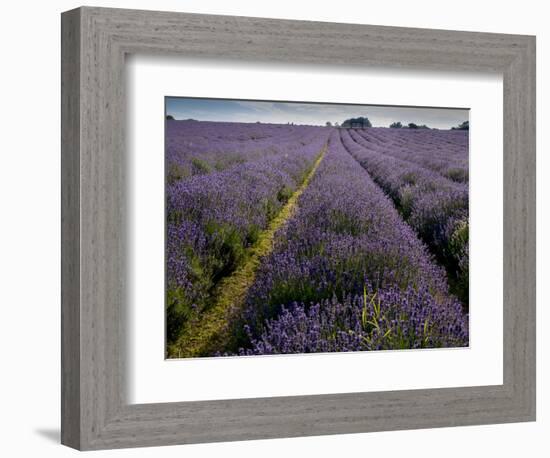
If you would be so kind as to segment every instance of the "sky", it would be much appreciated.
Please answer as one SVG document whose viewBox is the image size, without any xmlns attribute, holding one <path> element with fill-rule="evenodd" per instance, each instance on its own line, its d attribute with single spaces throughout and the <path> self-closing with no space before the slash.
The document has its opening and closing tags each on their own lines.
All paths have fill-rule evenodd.
<svg viewBox="0 0 550 458">
<path fill-rule="evenodd" d="M 300 124 L 323 125 L 328 121 L 333 124 L 337 122 L 341 124 L 344 120 L 352 117 L 367 116 L 374 127 L 388 127 L 391 122 L 398 121 L 405 125 L 411 122 L 421 125 L 425 124 L 430 127 L 444 129 L 448 129 L 469 119 L 469 110 L 452 108 L 426 108 L 387 106 L 304 103 L 287 102 L 230 100 L 220 99 L 166 97 L 166 115 L 171 115 L 176 119 L 192 119 L 203 121 L 256 122 L 282 124 L 291 123 Z"/>
</svg>

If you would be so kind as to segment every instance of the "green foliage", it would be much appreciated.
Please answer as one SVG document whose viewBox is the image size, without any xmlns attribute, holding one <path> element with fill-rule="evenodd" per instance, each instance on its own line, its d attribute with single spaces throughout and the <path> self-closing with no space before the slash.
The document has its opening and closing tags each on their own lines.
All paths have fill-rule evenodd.
<svg viewBox="0 0 550 458">
<path fill-rule="evenodd" d="M 182 246 L 181 249 L 185 254 L 188 263 L 190 268 L 188 273 L 194 285 L 195 296 L 191 299 L 183 288 L 174 288 L 168 285 L 166 295 L 166 305 L 167 323 L 166 336 L 168 344 L 173 343 L 181 333 L 184 326 L 197 316 L 204 307 L 203 299 L 206 297 L 213 285 L 212 278 L 212 268 L 208 259 L 204 260 L 195 255 L 190 247 Z"/>
<path fill-rule="evenodd" d="M 228 153 L 213 162 L 213 168 L 217 171 L 221 171 L 226 169 L 232 166 L 246 162 L 246 160 L 238 155 L 240 153 L 234 153 L 234 155 Z"/>
<path fill-rule="evenodd" d="M 465 220 L 458 223 L 450 239 L 449 245 L 452 253 L 457 257 L 461 255 L 464 251 L 469 241 L 469 228 L 468 221 Z"/>
<path fill-rule="evenodd" d="M 452 130 L 469 130 L 469 121 L 464 121 L 456 127 L 452 127 Z"/>
<path fill-rule="evenodd" d="M 454 181 L 459 182 L 467 182 L 469 178 L 469 174 L 468 169 L 464 168 L 449 168 L 445 174 L 446 177 Z"/>
<path fill-rule="evenodd" d="M 251 226 L 248 230 L 246 237 L 246 241 L 249 246 L 254 244 L 258 241 L 261 234 L 261 228 L 256 225 L 251 225 Z"/>
<path fill-rule="evenodd" d="M 190 171 L 186 168 L 177 164 L 173 163 L 168 167 L 166 179 L 168 184 L 172 185 L 177 181 L 183 178 L 190 176 Z"/>
<path fill-rule="evenodd" d="M 414 191 L 412 186 L 405 186 L 400 189 L 399 202 L 399 206 L 402 214 L 405 219 L 409 218 L 411 214 L 413 209 L 414 195 Z"/>
<path fill-rule="evenodd" d="M 422 125 L 418 125 L 415 123 L 409 123 L 408 126 L 409 129 L 429 129 L 429 127 L 428 126 L 424 124 Z"/>
<path fill-rule="evenodd" d="M 181 179 L 196 175 L 208 174 L 216 168 L 217 171 L 219 164 L 215 164 L 214 167 L 204 160 L 197 158 L 191 158 L 191 164 L 186 166 L 173 163 L 169 165 L 166 175 L 166 180 L 169 185 L 171 185 Z M 222 169 L 222 166 L 218 169 Z"/>
<path fill-rule="evenodd" d="M 194 168 L 194 174 L 207 174 L 211 172 L 212 170 L 212 166 L 207 162 L 199 158 L 191 158 L 191 163 Z"/>
<path fill-rule="evenodd" d="M 284 186 L 278 191 L 277 196 L 277 200 L 281 203 L 286 203 L 290 198 L 293 195 L 294 191 L 293 189 L 287 186 Z"/>
<path fill-rule="evenodd" d="M 192 299 L 187 296 L 185 291 L 179 288 L 167 288 L 166 304 L 167 322 L 166 337 L 169 345 L 173 344 L 191 323 L 209 308 L 211 304 L 210 295 L 221 279 L 230 275 L 246 260 L 246 247 L 257 240 L 261 232 L 259 228 L 252 227 L 244 240 L 235 228 L 229 225 L 215 222 L 210 222 L 205 225 L 205 232 L 209 240 L 208 256 L 202 259 L 195 255 L 192 250 L 183 246 L 181 248 L 184 252 L 190 267 L 189 271 L 196 297 Z"/>
<path fill-rule="evenodd" d="M 368 128 L 372 127 L 372 124 L 368 118 L 366 117 L 360 116 L 362 117 L 352 118 L 346 119 L 341 125 L 342 127 L 349 128 Z"/>
<path fill-rule="evenodd" d="M 383 341 L 382 349 L 408 349 L 413 348 L 417 336 L 413 334 L 404 332 L 402 324 L 409 322 L 409 317 L 403 313 L 396 317 L 390 317 L 382 310 L 381 303 L 375 292 L 369 297 L 365 287 L 363 293 L 363 305 L 361 317 L 361 325 L 362 331 L 361 338 L 365 343 L 367 348 L 376 348 Z M 437 335 L 434 331 L 434 325 L 428 316 L 424 322 L 422 331 L 420 348 L 431 346 L 430 343 L 431 339 Z M 354 331 L 348 330 L 349 334 L 354 334 Z"/>
<path fill-rule="evenodd" d="M 173 289 L 167 288 L 166 305 L 166 335 L 167 343 L 170 344 L 176 340 L 185 324 L 189 321 L 193 313 L 193 306 L 185 294 L 185 292 L 180 289 Z"/>
<path fill-rule="evenodd" d="M 448 262 L 452 267 L 454 274 L 450 279 L 453 292 L 457 295 L 464 304 L 468 304 L 469 300 L 469 237 L 469 227 L 467 219 L 456 224 L 454 228 L 451 236 L 448 242 L 449 260 Z"/>
<path fill-rule="evenodd" d="M 415 185 L 417 182 L 418 178 L 415 172 L 411 171 L 409 171 L 400 176 L 403 182 L 409 185 Z"/>
<path fill-rule="evenodd" d="M 215 282 L 233 272 L 238 265 L 244 260 L 245 254 L 245 244 L 237 229 L 227 224 L 210 221 L 205 225 L 205 232 L 209 237 L 210 242 L 209 259 L 212 266 L 212 271 L 213 281 Z"/>
<path fill-rule="evenodd" d="M 278 213 L 280 209 L 280 204 L 278 200 L 274 200 L 269 198 L 267 198 L 263 200 L 263 204 L 264 210 L 267 220 L 272 220 Z"/>
</svg>

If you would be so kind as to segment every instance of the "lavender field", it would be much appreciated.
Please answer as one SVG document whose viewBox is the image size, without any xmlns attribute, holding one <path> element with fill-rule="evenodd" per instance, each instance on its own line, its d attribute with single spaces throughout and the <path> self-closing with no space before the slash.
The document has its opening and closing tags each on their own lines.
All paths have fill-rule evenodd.
<svg viewBox="0 0 550 458">
<path fill-rule="evenodd" d="M 223 122 L 170 119 L 166 121 L 166 354 L 167 358 L 459 347 L 468 346 L 468 130 L 402 128 L 295 125 L 291 123 Z"/>
</svg>

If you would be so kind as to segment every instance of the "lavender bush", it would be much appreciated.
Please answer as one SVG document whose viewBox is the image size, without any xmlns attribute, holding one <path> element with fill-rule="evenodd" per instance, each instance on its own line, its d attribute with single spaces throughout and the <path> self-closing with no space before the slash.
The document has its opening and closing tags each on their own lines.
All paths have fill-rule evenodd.
<svg viewBox="0 0 550 458">
<path fill-rule="evenodd" d="M 449 179 L 459 182 L 467 182 L 469 177 L 468 170 L 468 131 L 460 130 L 443 131 L 426 129 L 413 130 L 407 129 L 396 131 L 383 128 L 373 128 L 366 130 L 358 130 L 354 132 L 364 138 L 368 143 L 369 147 L 382 153 L 396 158 L 408 161 L 434 171 Z"/>
<path fill-rule="evenodd" d="M 282 155 L 288 157 L 293 155 L 306 145 L 319 140 L 319 136 L 324 129 L 318 127 L 236 123 L 224 122 L 201 122 L 189 120 L 190 121 L 168 121 L 166 125 L 166 149 L 167 179 L 168 183 L 172 183 L 183 178 L 224 170 L 230 167 L 238 166 L 247 162 L 266 159 L 266 157 Z"/>
<path fill-rule="evenodd" d="M 242 355 L 354 351 L 451 347 L 466 346 L 468 341 L 468 319 L 462 315 L 461 306 L 457 301 L 438 301 L 425 289 L 415 290 L 409 286 L 405 291 L 395 287 L 380 290 L 376 293 L 367 294 L 366 287 L 363 295 L 345 296 L 341 302 L 335 297 L 321 301 L 308 307 L 296 302 L 282 308 L 278 317 L 267 322 L 259 337 L 255 338 L 249 328 L 245 329 L 251 340 L 250 348 L 239 350 Z"/>
<path fill-rule="evenodd" d="M 357 161 L 366 169 L 376 182 L 395 202 L 404 218 L 430 247 L 442 264 L 446 266 L 457 286 L 456 291 L 464 302 L 468 302 L 468 285 L 463 280 L 468 276 L 464 268 L 467 263 L 468 184 L 456 182 L 428 168 L 423 167 L 412 161 L 399 158 L 391 142 L 383 143 L 378 139 L 382 137 L 378 132 L 383 129 L 370 129 L 366 132 L 344 130 L 340 132 L 344 146 Z M 406 135 L 418 138 L 417 132 L 422 132 L 424 136 L 432 135 L 436 138 L 445 139 L 443 132 L 410 130 L 384 129 L 389 132 L 397 132 L 401 136 Z M 450 249 L 452 235 L 466 226 L 466 237 L 461 239 L 463 246 Z M 464 134 L 460 131 L 446 131 L 453 137 Z M 369 130 L 375 130 L 378 138 L 374 138 Z M 385 137 L 392 137 L 386 132 Z M 462 146 L 467 149 L 467 143 Z M 450 152 L 449 157 L 455 157 Z"/>
</svg>

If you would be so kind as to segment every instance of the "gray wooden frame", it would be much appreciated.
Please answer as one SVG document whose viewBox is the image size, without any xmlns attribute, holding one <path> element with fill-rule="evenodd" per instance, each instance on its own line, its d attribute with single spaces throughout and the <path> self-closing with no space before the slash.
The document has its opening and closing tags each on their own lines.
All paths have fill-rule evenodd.
<svg viewBox="0 0 550 458">
<path fill-rule="evenodd" d="M 346 433 L 526 421 L 535 420 L 535 37 L 526 36 L 266 19 L 83 7 L 62 14 L 62 443 L 81 450 Z M 427 69 L 488 71 L 503 73 L 504 84 L 504 385 L 437 389 L 135 405 L 127 404 L 125 393 L 126 220 L 125 215 L 125 55 L 129 53 L 155 53 L 297 63 L 394 66 Z"/>
</svg>

